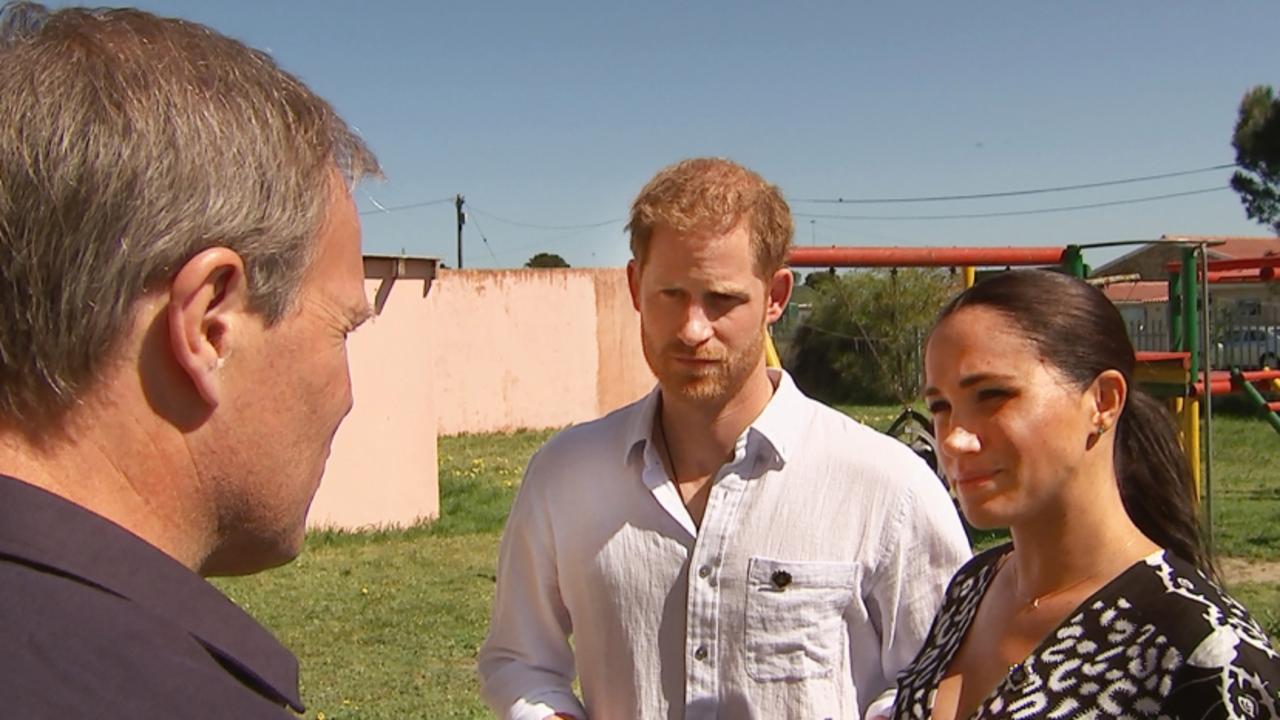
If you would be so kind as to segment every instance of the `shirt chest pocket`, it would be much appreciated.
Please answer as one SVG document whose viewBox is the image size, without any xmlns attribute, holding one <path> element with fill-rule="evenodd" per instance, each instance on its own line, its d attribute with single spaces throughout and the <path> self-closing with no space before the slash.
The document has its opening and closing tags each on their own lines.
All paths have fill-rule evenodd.
<svg viewBox="0 0 1280 720">
<path fill-rule="evenodd" d="M 785 681 L 831 676 L 839 662 L 845 635 L 844 614 L 854 597 L 861 566 L 855 563 L 791 561 L 752 557 L 748 566 L 745 630 L 747 672 L 756 681 Z"/>
</svg>

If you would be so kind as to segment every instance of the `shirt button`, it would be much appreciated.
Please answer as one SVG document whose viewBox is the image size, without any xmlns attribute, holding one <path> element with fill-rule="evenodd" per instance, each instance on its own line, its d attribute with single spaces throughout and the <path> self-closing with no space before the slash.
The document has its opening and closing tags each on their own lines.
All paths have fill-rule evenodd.
<svg viewBox="0 0 1280 720">
<path fill-rule="evenodd" d="M 782 589 L 791 584 L 792 580 L 791 574 L 785 570 L 777 570 L 772 574 L 771 579 L 774 586 L 779 589 Z"/>
<path fill-rule="evenodd" d="M 1015 688 L 1023 685 L 1027 679 L 1027 673 L 1022 665 L 1018 665 L 1011 668 L 1009 675 L 1009 680 Z"/>
<path fill-rule="evenodd" d="M 708 656 L 708 651 L 705 645 L 699 645 L 694 652 L 694 658 L 699 661 L 704 661 Z"/>
<path fill-rule="evenodd" d="M 698 576 L 702 578 L 707 578 L 711 573 L 711 569 L 708 565 L 704 565 L 699 568 L 698 572 Z"/>
</svg>

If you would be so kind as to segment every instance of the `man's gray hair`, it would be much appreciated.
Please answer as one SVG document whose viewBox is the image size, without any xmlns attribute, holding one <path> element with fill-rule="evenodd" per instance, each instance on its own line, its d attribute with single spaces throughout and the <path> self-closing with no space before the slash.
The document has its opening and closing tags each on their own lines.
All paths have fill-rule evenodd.
<svg viewBox="0 0 1280 720">
<path fill-rule="evenodd" d="M 162 288 L 195 253 L 219 245 L 238 252 L 245 264 L 252 305 L 272 325 L 290 310 L 330 202 L 335 166 L 348 185 L 380 171 L 376 158 L 330 106 L 266 55 L 197 23 L 157 17 L 141 11 L 73 8 L 53 12 L 32 3 L 10 3 L 0 13 L 0 420 L 26 424 L 47 422 L 65 411 L 93 381 L 131 320 L 132 309 L 145 292 Z"/>
</svg>

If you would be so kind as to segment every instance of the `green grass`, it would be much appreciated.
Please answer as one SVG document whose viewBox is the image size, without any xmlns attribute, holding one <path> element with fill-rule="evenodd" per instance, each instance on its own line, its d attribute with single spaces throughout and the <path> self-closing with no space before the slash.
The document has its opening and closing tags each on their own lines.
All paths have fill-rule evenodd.
<svg viewBox="0 0 1280 720">
<path fill-rule="evenodd" d="M 356 533 L 328 531 L 311 534 L 302 557 L 282 569 L 250 577 L 221 579 L 217 583 L 238 603 L 274 632 L 300 658 L 303 696 L 309 710 L 304 717 L 331 720 L 398 720 L 414 718 L 489 718 L 480 698 L 474 672 L 475 654 L 486 630 L 500 533 L 528 457 L 551 435 L 549 431 L 440 438 L 439 451 L 442 516 L 438 522 L 397 530 Z"/>
<path fill-rule="evenodd" d="M 1213 426 L 1213 451 L 1210 478 L 1212 493 L 1213 534 L 1216 552 L 1226 555 L 1263 559 L 1280 560 L 1280 436 L 1268 425 L 1257 418 L 1226 414 L 1216 417 Z"/>
<path fill-rule="evenodd" d="M 440 475 L 442 487 L 448 485 L 449 492 L 441 494 L 441 520 L 433 526 L 440 533 L 454 535 L 467 533 L 500 531 L 505 521 L 511 502 L 528 460 L 539 447 L 552 435 L 553 431 L 526 431 L 517 433 L 445 438 L 440 443 Z"/>
<path fill-rule="evenodd" d="M 545 431 L 440 438 L 439 446 L 442 519 L 407 529 L 359 533 L 313 532 L 301 557 L 289 566 L 256 576 L 218 580 L 218 585 L 279 637 L 300 658 L 307 718 L 330 720 L 403 720 L 417 718 L 490 718 L 479 698 L 474 672 L 475 652 L 485 634 L 501 528 L 528 458 L 552 433 Z M 1280 438 L 1265 424 L 1250 418 L 1225 416 L 1215 424 L 1214 485 L 1216 529 L 1219 549 L 1231 555 L 1280 560 Z M 1231 588 L 1272 635 L 1280 635 L 1280 584 L 1246 583 Z M 883 431 L 897 415 L 899 407 L 842 407 L 853 416 Z M 974 535 L 977 546 L 985 548 L 1004 539 L 1000 532 Z"/>
<path fill-rule="evenodd" d="M 876 405 L 839 405 L 837 409 L 867 425 L 881 431 L 886 430 L 889 426 L 901 413 L 903 409 L 901 406 L 893 405 L 880 406 Z M 912 406 L 918 411 L 924 412 L 923 403 L 916 403 Z"/>
<path fill-rule="evenodd" d="M 309 550 L 288 567 L 258 576 L 219 581 L 231 597 L 268 627 L 299 656 L 302 667 L 302 688 L 309 718 L 370 718 L 485 717 L 474 679 L 475 650 L 483 639 L 492 590 L 497 534 L 491 533 L 442 538 L 409 533 L 361 542 L 328 543 Z"/>
<path fill-rule="evenodd" d="M 1280 583 L 1237 583 L 1230 586 L 1232 596 L 1249 608 L 1255 619 L 1272 638 L 1274 645 L 1280 636 Z"/>
</svg>

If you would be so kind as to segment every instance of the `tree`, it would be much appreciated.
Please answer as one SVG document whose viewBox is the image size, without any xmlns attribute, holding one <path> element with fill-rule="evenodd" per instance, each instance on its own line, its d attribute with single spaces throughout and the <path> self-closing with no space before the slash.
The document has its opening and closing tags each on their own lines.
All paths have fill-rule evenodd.
<svg viewBox="0 0 1280 720">
<path fill-rule="evenodd" d="M 525 263 L 525 268 L 569 268 L 570 266 L 559 254 L 541 252 L 536 254 Z"/>
<path fill-rule="evenodd" d="M 803 284 L 808 287 L 818 291 L 835 279 L 836 275 L 835 267 L 832 267 L 825 271 L 814 271 L 809 273 L 804 279 Z"/>
<path fill-rule="evenodd" d="M 1280 99 L 1276 98 L 1271 86 L 1256 86 L 1246 93 L 1241 102 L 1233 139 L 1239 169 L 1231 178 L 1231 186 L 1240 196 L 1249 218 L 1267 225 L 1280 235 Z"/>
<path fill-rule="evenodd" d="M 808 394 L 830 403 L 861 403 L 910 402 L 918 397 L 922 366 L 922 343 L 937 313 L 960 286 L 956 277 L 944 270 L 908 268 L 888 272 L 867 270 L 844 273 L 824 283 L 803 326 L 799 327 L 785 363 L 800 387 Z"/>
</svg>

